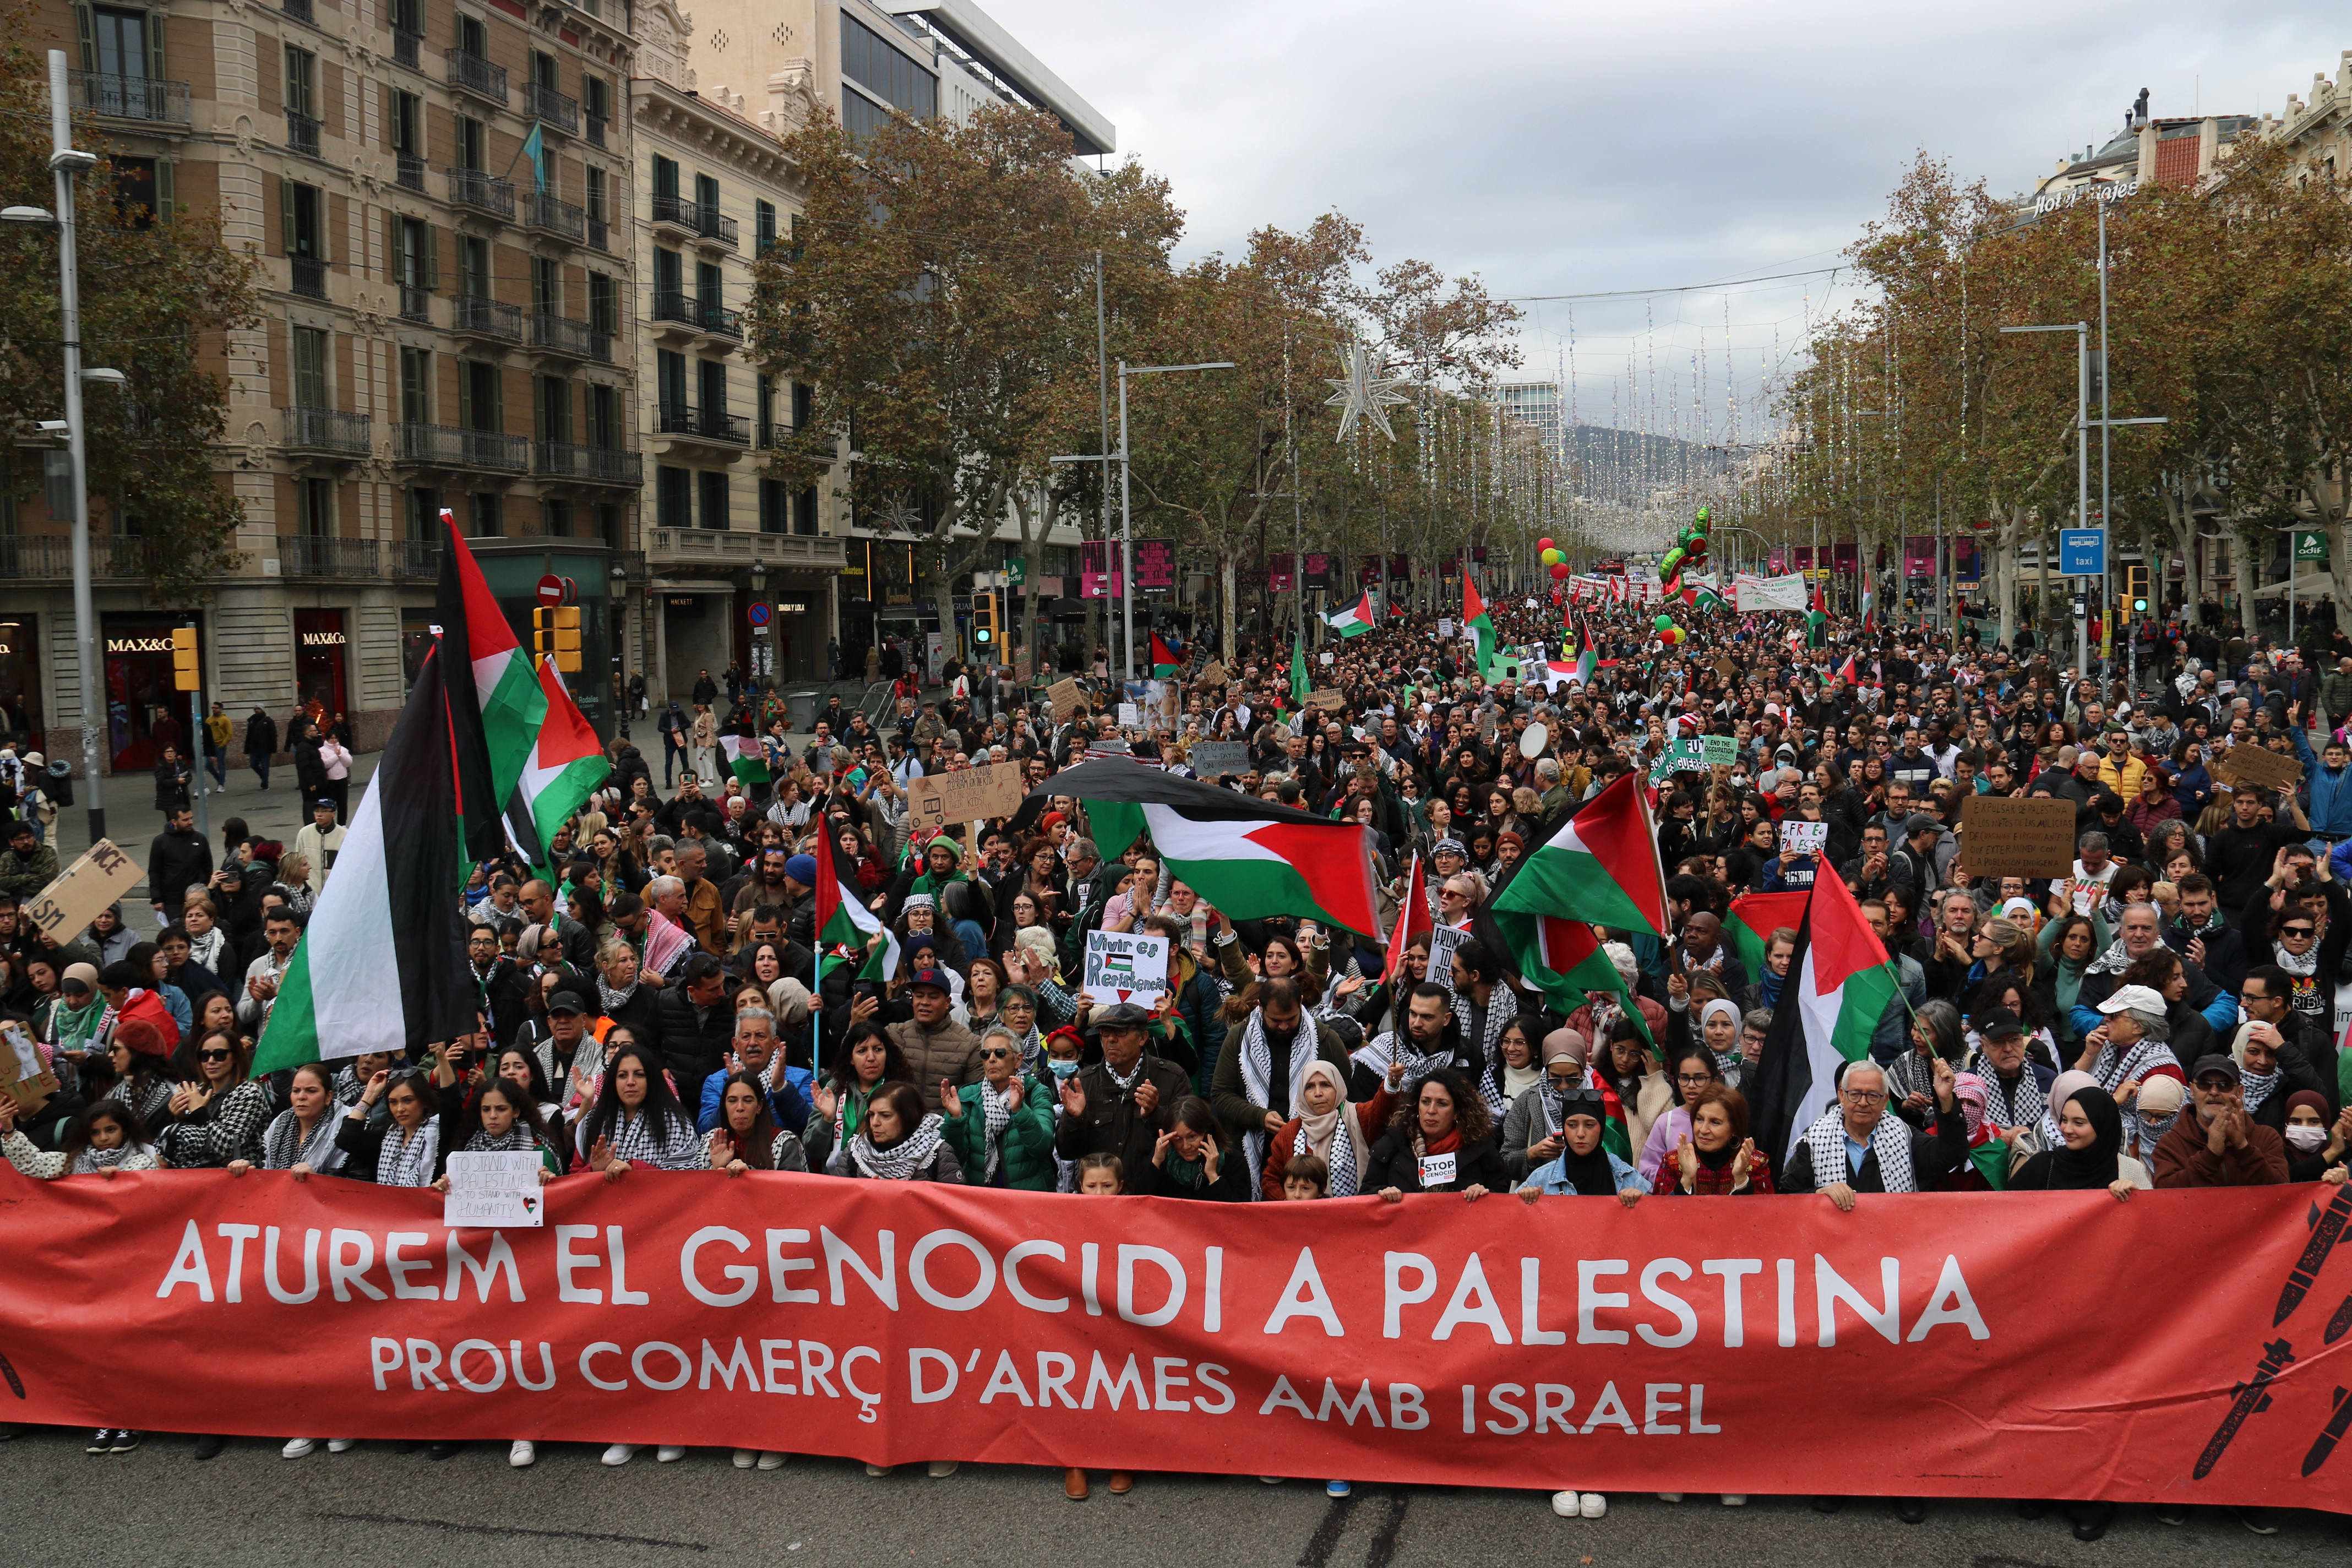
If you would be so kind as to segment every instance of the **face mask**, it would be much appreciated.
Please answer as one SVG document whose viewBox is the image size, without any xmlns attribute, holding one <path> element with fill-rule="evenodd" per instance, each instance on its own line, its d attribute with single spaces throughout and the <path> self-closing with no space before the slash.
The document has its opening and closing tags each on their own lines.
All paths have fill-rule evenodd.
<svg viewBox="0 0 2352 1568">
<path fill-rule="evenodd" d="M 2327 1128 L 2320 1125 L 2293 1124 L 2284 1130 L 2286 1142 L 2299 1152 L 2309 1152 L 2321 1149 L 2327 1140 Z"/>
<path fill-rule="evenodd" d="M 1058 1080 L 1066 1080 L 1075 1076 L 1079 1068 L 1079 1062 L 1075 1059 L 1051 1058 L 1047 1063 L 1053 1077 Z"/>
</svg>

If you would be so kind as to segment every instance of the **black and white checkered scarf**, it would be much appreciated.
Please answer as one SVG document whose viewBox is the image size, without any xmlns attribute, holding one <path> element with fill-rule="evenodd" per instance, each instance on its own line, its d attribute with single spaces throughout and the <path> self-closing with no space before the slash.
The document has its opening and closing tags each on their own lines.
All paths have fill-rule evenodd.
<svg viewBox="0 0 2352 1568">
<path fill-rule="evenodd" d="M 1014 1111 L 1009 1093 L 983 1079 L 979 1085 L 981 1111 L 983 1119 L 984 1150 L 983 1180 L 993 1181 L 1002 1164 L 1002 1136 Z"/>
<path fill-rule="evenodd" d="M 264 1167 L 270 1170 L 286 1170 L 297 1163 L 307 1164 L 314 1173 L 326 1173 L 340 1166 L 344 1153 L 335 1143 L 339 1117 L 330 1106 L 306 1140 L 301 1134 L 299 1119 L 291 1109 L 281 1112 L 271 1121 L 263 1135 Z"/>
<path fill-rule="evenodd" d="M 615 1118 L 609 1138 L 611 1157 L 614 1159 L 660 1169 L 690 1169 L 701 1162 L 701 1142 L 690 1124 L 672 1118 L 656 1125 L 650 1115 L 624 1112 Z"/>
<path fill-rule="evenodd" d="M 940 1115 L 928 1113 L 913 1132 L 887 1150 L 876 1148 L 869 1137 L 870 1122 L 862 1126 L 850 1142 L 849 1155 L 861 1175 L 876 1179 L 906 1181 L 929 1163 L 939 1151 L 944 1136 L 944 1122 Z"/>
<path fill-rule="evenodd" d="M 396 1121 L 387 1128 L 378 1158 L 376 1181 L 382 1186 L 421 1187 L 431 1184 L 438 1153 L 439 1128 L 438 1119 L 427 1118 L 411 1133 L 404 1133 Z"/>
<path fill-rule="evenodd" d="M 1882 1115 L 1873 1131 L 1869 1145 L 1879 1160 L 1884 1191 L 1889 1194 L 1911 1194 L 1918 1191 L 1911 1156 L 1909 1126 L 1896 1116 Z M 1841 1109 L 1833 1104 L 1810 1128 L 1804 1137 L 1811 1152 L 1816 1189 L 1852 1180 L 1854 1173 L 1848 1165 L 1846 1147 L 1847 1135 Z"/>
<path fill-rule="evenodd" d="M 1262 1007 L 1250 1013 L 1239 1053 L 1244 1092 L 1253 1104 L 1270 1105 L 1273 1058 Z M 1288 1048 L 1286 1114 L 1299 1115 L 1307 1068 L 1317 1059 L 1318 1034 L 1314 1018 L 1302 1008 Z M 1249 1192 L 1256 1194 L 1264 1171 L 1267 1135 L 1262 1127 L 1247 1132 L 1243 1142 L 1250 1176 Z"/>
</svg>

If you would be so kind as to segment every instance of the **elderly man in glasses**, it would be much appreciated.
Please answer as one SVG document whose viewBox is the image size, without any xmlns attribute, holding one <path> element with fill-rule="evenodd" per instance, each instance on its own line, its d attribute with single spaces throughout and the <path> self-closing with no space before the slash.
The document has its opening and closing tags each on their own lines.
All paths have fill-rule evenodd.
<svg viewBox="0 0 2352 1568">
<path fill-rule="evenodd" d="M 1932 1064 L 1937 1112 L 1932 1132 L 1916 1131 L 1900 1119 L 1888 1115 L 1888 1083 L 1883 1068 L 1867 1059 L 1843 1064 L 1833 1082 L 1835 1100 L 1809 1127 L 1788 1159 L 1778 1190 L 1790 1194 L 1820 1192 L 1843 1212 L 1852 1212 L 1857 1193 L 1910 1194 L 1931 1189 L 1937 1181 L 1958 1170 L 1968 1158 L 1967 1129 L 1955 1091 L 1955 1074 L 1949 1063 L 1937 1057 Z"/>
</svg>

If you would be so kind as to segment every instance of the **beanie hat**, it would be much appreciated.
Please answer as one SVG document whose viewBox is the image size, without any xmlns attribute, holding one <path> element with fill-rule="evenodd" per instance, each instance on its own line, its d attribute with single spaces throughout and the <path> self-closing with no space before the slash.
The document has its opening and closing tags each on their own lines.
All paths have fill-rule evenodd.
<svg viewBox="0 0 2352 1568">
<path fill-rule="evenodd" d="M 791 856 L 785 863 L 785 876 L 806 886 L 814 886 L 818 874 L 816 858 L 813 855 L 803 853 Z"/>
</svg>

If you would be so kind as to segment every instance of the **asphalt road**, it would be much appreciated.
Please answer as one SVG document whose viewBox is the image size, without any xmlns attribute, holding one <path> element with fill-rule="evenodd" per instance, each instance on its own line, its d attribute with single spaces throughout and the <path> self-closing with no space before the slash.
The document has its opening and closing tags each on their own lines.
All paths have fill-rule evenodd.
<svg viewBox="0 0 2352 1568">
<path fill-rule="evenodd" d="M 2345 1520 L 2283 1513 L 2279 1535 L 2257 1538 L 2225 1513 L 2202 1510 L 2179 1529 L 2127 1508 L 2103 1542 L 2078 1544 L 2058 1517 L 2021 1521 L 2009 1503 L 1937 1503 L 1924 1525 L 1902 1525 L 1885 1502 L 1857 1500 L 1825 1518 L 1801 1499 L 1759 1499 L 1735 1511 L 1706 1497 L 1677 1506 L 1622 1494 L 1601 1521 L 1557 1520 L 1540 1493 L 1363 1486 L 1345 1503 L 1302 1481 L 1270 1488 L 1247 1479 L 1144 1476 L 1128 1497 L 1108 1496 L 1098 1474 L 1090 1501 L 1065 1500 L 1058 1474 L 978 1465 L 935 1481 L 914 1467 L 877 1480 L 848 1460 L 795 1458 L 777 1472 L 735 1471 L 723 1452 L 696 1449 L 679 1463 L 657 1466 L 647 1449 L 625 1469 L 603 1469 L 592 1447 L 551 1444 L 532 1470 L 509 1470 L 503 1447 L 478 1447 L 443 1463 L 381 1443 L 283 1462 L 274 1443 L 240 1439 L 212 1463 L 194 1464 L 185 1437 L 155 1437 L 135 1454 L 95 1458 L 80 1452 L 86 1434 L 29 1428 L 0 1449 L 0 1506 L 19 1523 L 18 1546 L 78 1568 L 311 1568 L 332 1562 L 429 1563 L 433 1568 L 680 1568 L 703 1561 L 803 1564 L 962 1563 L 1014 1552 L 1024 1562 L 1089 1564 L 1144 1560 L 1182 1568 L 1391 1568 L 1391 1564 L 1561 1563 L 1567 1568 L 1745 1568 L 1799 1562 L 1838 1568 L 1885 1568 L 1892 1552 L 1908 1568 L 2076 1568 L 2342 1563 L 2352 1531 Z"/>
</svg>

